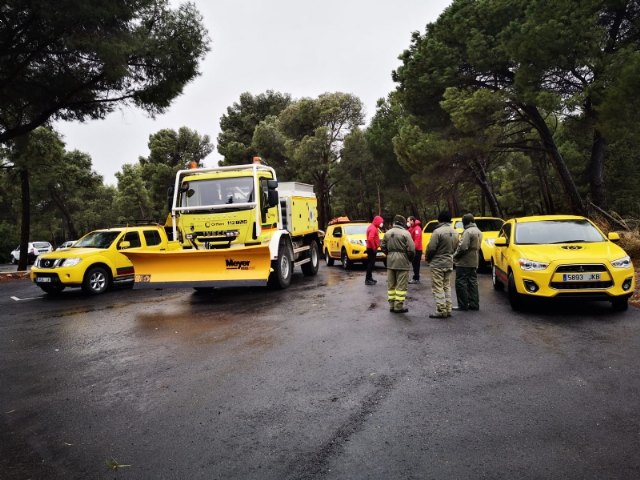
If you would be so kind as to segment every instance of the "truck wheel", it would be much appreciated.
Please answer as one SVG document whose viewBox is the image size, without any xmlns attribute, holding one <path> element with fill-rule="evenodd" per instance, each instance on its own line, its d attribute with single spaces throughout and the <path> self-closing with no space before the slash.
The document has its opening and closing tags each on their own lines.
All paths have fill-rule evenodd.
<svg viewBox="0 0 640 480">
<path fill-rule="evenodd" d="M 334 264 L 334 259 L 330 256 L 329 251 L 325 249 L 325 254 L 324 252 L 325 260 L 327 266 L 333 266 Z"/>
<path fill-rule="evenodd" d="M 101 266 L 96 266 L 90 268 L 85 274 L 82 286 L 82 290 L 87 294 L 96 295 L 103 293 L 108 289 L 110 282 L 109 272 Z"/>
<path fill-rule="evenodd" d="M 56 295 L 60 293 L 64 290 L 65 286 L 63 285 L 39 285 L 40 288 L 46 293 L 50 295 Z"/>
<path fill-rule="evenodd" d="M 351 269 L 353 265 L 353 263 L 348 257 L 346 250 L 343 249 L 341 253 L 341 262 L 344 269 Z"/>
<path fill-rule="evenodd" d="M 285 241 L 281 239 L 279 247 L 277 260 L 272 262 L 272 268 L 273 270 L 269 278 L 268 283 L 272 288 L 281 289 L 285 289 L 290 285 L 293 272 L 293 256 L 290 245 Z"/>
<path fill-rule="evenodd" d="M 319 250 L 317 242 L 313 239 L 309 245 L 309 249 L 308 253 L 310 261 L 306 263 L 301 266 L 302 271 L 305 276 L 313 276 L 317 274 L 319 266 Z"/>
</svg>

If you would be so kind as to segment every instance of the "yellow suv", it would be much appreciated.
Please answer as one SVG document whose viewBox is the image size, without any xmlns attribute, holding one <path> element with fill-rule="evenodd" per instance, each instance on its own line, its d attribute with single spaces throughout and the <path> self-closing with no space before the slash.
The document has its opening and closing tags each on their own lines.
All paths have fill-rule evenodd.
<svg viewBox="0 0 640 480">
<path fill-rule="evenodd" d="M 498 235 L 499 231 L 504 223 L 503 219 L 496 217 L 475 217 L 474 222 L 478 228 L 482 233 L 482 240 L 479 261 L 479 270 L 489 271 L 491 264 L 491 260 L 494 247 L 494 243 L 495 239 Z M 461 217 L 456 217 L 452 218 L 452 226 L 462 235 L 464 228 Z"/>
<path fill-rule="evenodd" d="M 120 252 L 127 250 L 162 248 L 161 226 L 150 226 L 143 226 L 112 228 L 93 231 L 84 236 L 70 247 L 64 250 L 58 250 L 38 257 L 30 273 L 31 280 L 48 294 L 58 294 L 67 287 L 81 287 L 85 293 L 95 295 L 100 294 L 117 284 L 133 287 L 134 279 L 134 269 L 130 260 Z"/>
<path fill-rule="evenodd" d="M 634 269 L 630 258 L 622 248 L 612 242 L 619 239 L 619 235 L 613 232 L 606 236 L 588 219 L 580 216 L 558 215 L 515 218 L 505 222 L 495 241 L 492 259 L 492 277 L 494 288 L 503 289 L 506 285 L 510 304 L 514 310 L 521 309 L 528 299 L 539 297 L 552 298 L 579 298 L 610 301 L 615 311 L 627 310 L 629 298 L 635 289 Z"/>
<path fill-rule="evenodd" d="M 345 269 L 351 268 L 355 262 L 367 263 L 366 240 L 366 231 L 369 225 L 367 222 L 356 222 L 347 221 L 343 222 L 337 222 L 329 225 L 326 230 L 323 242 L 323 252 L 327 266 L 332 266 L 335 260 L 339 260 Z M 377 260 L 386 264 L 386 256 L 380 249 L 377 253 Z M 379 233 L 382 239 L 383 233 Z"/>
<path fill-rule="evenodd" d="M 483 270 L 488 271 L 491 265 L 491 261 L 493 250 L 494 241 L 497 236 L 500 229 L 504 223 L 503 219 L 496 217 L 475 217 L 474 220 L 478 228 L 483 233 L 483 240 L 481 244 L 481 254 L 479 260 L 479 270 Z M 423 229 L 422 239 L 423 241 L 423 250 L 425 250 L 433 232 L 439 223 L 436 219 L 426 223 Z M 461 217 L 454 217 L 452 220 L 452 227 L 461 235 L 464 229 Z"/>
</svg>

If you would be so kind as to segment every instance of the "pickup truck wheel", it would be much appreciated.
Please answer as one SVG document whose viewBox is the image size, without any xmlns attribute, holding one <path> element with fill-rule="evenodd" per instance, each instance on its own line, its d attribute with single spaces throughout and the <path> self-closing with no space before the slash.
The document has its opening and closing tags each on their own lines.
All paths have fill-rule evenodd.
<svg viewBox="0 0 640 480">
<path fill-rule="evenodd" d="M 341 262 L 344 269 L 351 269 L 353 265 L 353 263 L 348 257 L 347 253 L 345 249 L 344 248 L 341 252 Z"/>
<path fill-rule="evenodd" d="M 42 284 L 38 286 L 46 293 L 50 295 L 56 295 L 60 293 L 65 289 L 65 285 L 46 285 Z"/>
<path fill-rule="evenodd" d="M 317 242 L 313 239 L 309 245 L 309 249 L 308 253 L 310 261 L 306 263 L 301 266 L 302 271 L 305 276 L 313 276 L 317 274 L 319 266 L 319 250 Z"/>
<path fill-rule="evenodd" d="M 334 264 L 334 260 L 330 255 L 328 250 L 326 248 L 324 254 L 324 255 L 327 266 L 333 266 Z"/>
<path fill-rule="evenodd" d="M 86 293 L 92 295 L 96 295 L 104 293 L 108 288 L 110 284 L 110 278 L 109 274 L 105 268 L 98 266 L 90 268 L 85 274 L 82 286 L 82 290 Z"/>
<path fill-rule="evenodd" d="M 290 285 L 293 272 L 293 255 L 291 249 L 291 247 L 288 242 L 281 240 L 279 247 L 277 260 L 272 262 L 272 268 L 273 270 L 269 278 L 268 284 L 272 287 L 278 289 L 285 289 Z"/>
</svg>

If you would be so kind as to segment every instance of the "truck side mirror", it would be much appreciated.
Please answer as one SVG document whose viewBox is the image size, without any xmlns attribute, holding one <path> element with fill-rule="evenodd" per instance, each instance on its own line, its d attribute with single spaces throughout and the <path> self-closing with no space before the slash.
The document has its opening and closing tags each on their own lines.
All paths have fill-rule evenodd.
<svg viewBox="0 0 640 480">
<path fill-rule="evenodd" d="M 267 199 L 269 207 L 270 208 L 278 205 L 279 201 L 278 191 L 277 193 L 278 181 L 276 180 L 267 180 L 268 197 Z"/>
<path fill-rule="evenodd" d="M 279 198 L 277 190 L 269 190 L 268 193 L 268 204 L 270 208 L 278 205 L 279 201 Z"/>
</svg>

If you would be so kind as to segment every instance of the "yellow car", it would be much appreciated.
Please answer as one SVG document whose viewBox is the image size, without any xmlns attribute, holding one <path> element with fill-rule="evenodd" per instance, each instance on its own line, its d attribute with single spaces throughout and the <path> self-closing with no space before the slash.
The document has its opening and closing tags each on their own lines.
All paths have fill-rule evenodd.
<svg viewBox="0 0 640 480">
<path fill-rule="evenodd" d="M 628 306 L 628 300 L 635 288 L 634 269 L 630 258 L 623 249 L 612 242 L 619 239 L 619 235 L 613 232 L 606 236 L 588 219 L 580 216 L 557 215 L 516 218 L 506 221 L 495 240 L 492 261 L 492 277 L 494 288 L 500 290 L 506 286 L 511 307 L 515 310 L 521 309 L 530 298 L 578 298 L 610 301 L 614 310 L 623 312 Z"/>
<path fill-rule="evenodd" d="M 496 217 L 475 217 L 474 222 L 478 228 L 482 233 L 481 254 L 479 258 L 479 270 L 483 270 L 488 271 L 490 268 L 495 239 L 498 235 L 500 229 L 504 223 L 503 219 Z M 461 217 L 454 217 L 452 221 L 453 226 L 461 235 L 464 229 Z"/>
<path fill-rule="evenodd" d="M 493 244 L 505 220 L 497 217 L 475 217 L 474 221 L 483 235 L 483 240 L 481 246 L 481 255 L 479 259 L 479 270 L 489 270 L 491 263 L 493 248 Z M 423 250 L 425 250 L 433 232 L 439 223 L 436 219 L 426 223 L 423 229 L 422 239 L 423 241 Z M 452 220 L 452 227 L 461 235 L 464 229 L 462 221 L 462 217 L 454 217 Z"/>
<path fill-rule="evenodd" d="M 147 248 L 155 246 L 160 250 L 162 237 L 158 229 L 163 227 L 149 226 L 113 228 L 93 231 L 84 236 L 67 249 L 55 251 L 38 257 L 30 273 L 31 280 L 48 294 L 58 294 L 67 287 L 81 287 L 84 292 L 93 295 L 100 294 L 116 284 L 134 286 L 134 268 L 128 258 L 120 252 L 124 250 L 135 250 L 144 246 Z"/>
<path fill-rule="evenodd" d="M 428 245 L 433 232 L 440 223 L 436 220 L 431 220 L 426 223 L 423 228 L 422 233 L 422 243 L 423 251 L 426 251 Z"/>
<path fill-rule="evenodd" d="M 366 238 L 366 231 L 369 225 L 367 222 L 337 222 L 329 225 L 326 230 L 323 242 L 323 252 L 327 266 L 332 266 L 335 260 L 339 260 L 345 269 L 351 268 L 355 262 L 367 263 Z M 386 264 L 386 256 L 380 249 L 377 254 L 377 260 Z M 380 239 L 384 235 L 380 232 Z"/>
</svg>

